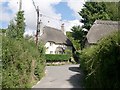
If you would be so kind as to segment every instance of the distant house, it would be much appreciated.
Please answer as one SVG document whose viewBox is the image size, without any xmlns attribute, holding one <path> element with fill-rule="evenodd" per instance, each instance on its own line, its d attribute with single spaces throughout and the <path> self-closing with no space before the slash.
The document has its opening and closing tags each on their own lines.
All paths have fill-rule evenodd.
<svg viewBox="0 0 120 90">
<path fill-rule="evenodd" d="M 67 37 L 64 30 L 64 26 L 62 23 L 61 30 L 54 28 L 46 26 L 41 29 L 40 38 L 39 36 L 40 39 L 38 40 L 40 40 L 45 44 L 46 50 L 46 54 L 63 54 L 64 53 L 66 49 L 72 50 L 73 48 L 73 46 L 71 42 Z"/>
<path fill-rule="evenodd" d="M 86 38 L 86 44 L 85 42 L 86 46 L 87 46 L 95 44 L 97 44 L 98 41 L 105 36 L 110 34 L 111 33 L 115 31 L 118 31 L 118 21 L 112 21 L 100 20 L 96 20 L 93 25 L 88 32 Z"/>
</svg>

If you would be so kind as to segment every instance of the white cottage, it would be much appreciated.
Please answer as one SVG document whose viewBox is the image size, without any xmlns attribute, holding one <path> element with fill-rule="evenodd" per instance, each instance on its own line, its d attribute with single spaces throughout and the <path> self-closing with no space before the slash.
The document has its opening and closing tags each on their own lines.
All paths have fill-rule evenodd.
<svg viewBox="0 0 120 90">
<path fill-rule="evenodd" d="M 64 24 L 62 24 L 61 29 L 61 30 L 47 26 L 46 26 L 41 29 L 40 38 L 39 36 L 40 39 L 39 40 L 43 41 L 44 45 L 45 43 L 46 50 L 46 54 L 63 54 L 64 53 L 66 49 L 72 50 L 73 48 L 73 46 L 71 42 L 67 37 L 64 30 Z"/>
</svg>

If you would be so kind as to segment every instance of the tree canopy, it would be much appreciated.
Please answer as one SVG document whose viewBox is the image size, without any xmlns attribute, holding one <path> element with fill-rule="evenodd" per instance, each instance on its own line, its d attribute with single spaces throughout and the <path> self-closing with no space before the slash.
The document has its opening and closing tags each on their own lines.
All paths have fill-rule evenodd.
<svg viewBox="0 0 120 90">
<path fill-rule="evenodd" d="M 25 21 L 24 15 L 24 11 L 18 11 L 17 16 L 14 22 L 14 20 L 11 20 L 9 26 L 8 27 L 7 36 L 12 37 L 10 38 L 15 38 L 19 39 L 23 38 L 23 35 L 25 31 L 25 24 L 24 19 Z"/>
<path fill-rule="evenodd" d="M 16 26 L 17 32 L 17 37 L 19 38 L 23 38 L 23 35 L 25 31 L 25 26 L 24 19 L 25 21 L 24 15 L 24 11 L 19 11 L 17 14 L 16 22 L 17 22 Z"/>
<path fill-rule="evenodd" d="M 116 2 L 105 2 L 106 7 L 109 13 L 110 19 L 110 20 L 117 21 L 118 21 L 119 17 L 118 13 L 119 15 L 119 5 L 120 3 Z"/>
<path fill-rule="evenodd" d="M 84 41 L 83 43 L 85 35 L 85 30 L 84 32 L 80 26 L 73 26 L 71 30 L 72 30 L 72 33 L 67 33 L 68 38 L 71 40 L 76 50 L 79 50 L 83 48 L 84 46 Z"/>
<path fill-rule="evenodd" d="M 98 19 L 105 20 L 110 20 L 110 17 L 109 12 L 106 7 L 106 4 L 103 2 L 87 2 L 84 4 L 84 8 L 79 12 L 78 11 L 79 14 L 82 18 L 81 23 L 85 24 L 83 25 L 83 29 L 84 28 L 88 30 L 89 30 L 92 25 L 93 25 L 94 21 Z"/>
<path fill-rule="evenodd" d="M 78 26 L 73 26 L 71 30 L 72 30 L 72 33 L 69 33 L 68 36 L 74 45 L 74 48 L 75 46 L 76 50 L 79 50 L 81 47 L 81 50 L 84 46 L 85 35 L 88 33 L 85 33 L 83 29 L 85 28 L 85 29 L 89 30 L 93 24 L 95 20 L 108 20 L 117 21 L 119 18 L 119 14 L 118 9 L 119 11 L 119 6 L 118 2 L 87 2 L 84 4 L 84 8 L 79 12 L 78 12 L 79 14 L 82 18 L 80 22 L 84 24 L 83 25 L 82 27 Z"/>
</svg>

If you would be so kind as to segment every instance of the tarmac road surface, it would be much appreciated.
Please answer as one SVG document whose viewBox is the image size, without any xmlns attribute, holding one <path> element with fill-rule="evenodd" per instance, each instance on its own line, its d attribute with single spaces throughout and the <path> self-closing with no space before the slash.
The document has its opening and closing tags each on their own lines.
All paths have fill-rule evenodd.
<svg viewBox="0 0 120 90">
<path fill-rule="evenodd" d="M 83 88 L 83 82 L 82 84 L 83 80 L 83 74 L 79 67 L 78 63 L 77 65 L 70 65 L 54 66 L 47 66 L 46 69 L 46 74 L 37 84 L 32 87 L 33 88 Z"/>
</svg>

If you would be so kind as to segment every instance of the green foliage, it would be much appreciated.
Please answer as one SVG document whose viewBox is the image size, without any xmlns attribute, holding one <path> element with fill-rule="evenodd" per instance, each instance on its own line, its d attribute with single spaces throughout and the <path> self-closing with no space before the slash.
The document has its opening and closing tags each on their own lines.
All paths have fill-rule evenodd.
<svg viewBox="0 0 120 90">
<path fill-rule="evenodd" d="M 62 61 L 68 61 L 70 59 L 70 55 L 64 54 L 46 54 L 45 57 L 46 57 L 46 61 L 49 62 Z"/>
<path fill-rule="evenodd" d="M 5 35 L 1 34 L 2 38 L 3 36 L 2 41 L 5 41 L 2 44 L 2 73 L 2 88 L 30 88 L 33 84 L 35 82 L 38 80 L 40 80 L 44 73 L 45 61 L 44 49 L 41 43 L 39 43 L 37 47 L 32 39 L 28 41 L 29 38 L 24 39 L 23 36 L 25 28 L 25 26 L 24 19 L 25 21 L 24 15 L 24 11 L 19 11 L 17 14 L 16 20 L 11 21 L 10 24 L 7 29 Z"/>
<path fill-rule="evenodd" d="M 15 21 L 13 20 L 10 21 L 10 25 L 8 26 L 7 35 L 7 36 L 11 38 L 22 39 L 23 37 L 23 35 L 25 31 L 25 26 L 24 19 L 25 21 L 24 15 L 24 11 L 20 11 L 17 13 L 17 17 Z"/>
<path fill-rule="evenodd" d="M 0 33 L 4 34 L 5 33 L 7 29 L 0 29 Z"/>
<path fill-rule="evenodd" d="M 17 13 L 16 24 L 17 22 L 16 26 L 17 34 L 17 38 L 19 39 L 23 38 L 23 35 L 25 30 L 25 26 L 24 19 L 25 21 L 24 15 L 24 11 L 20 11 Z"/>
<path fill-rule="evenodd" d="M 102 39 L 98 42 L 98 45 L 89 47 L 83 50 L 80 54 L 81 69 L 82 67 L 86 75 L 86 87 L 95 88 L 120 88 L 120 69 L 119 71 L 120 67 L 120 42 L 118 42 L 120 39 L 120 32 L 118 32 L 106 37 Z"/>
<path fill-rule="evenodd" d="M 2 87 L 5 88 L 30 88 L 35 80 L 40 80 L 44 73 L 45 62 L 44 53 L 44 49 L 40 44 L 37 49 L 36 46 L 34 42 L 32 41 L 28 41 L 24 39 L 18 40 L 11 38 L 3 36 L 1 40 L 5 42 L 2 42 Z"/>
<path fill-rule="evenodd" d="M 119 11 L 119 2 L 105 2 L 106 7 L 109 13 L 110 19 L 114 21 L 120 21 L 118 20 L 119 18 L 119 13 L 118 15 Z"/>
<path fill-rule="evenodd" d="M 71 30 L 72 30 L 72 36 L 74 39 L 75 40 L 80 43 L 80 48 L 82 49 L 84 46 L 85 33 L 85 31 L 83 31 L 83 29 L 79 26 L 73 26 Z"/>
<path fill-rule="evenodd" d="M 81 30 L 83 29 L 79 26 L 73 26 L 71 30 L 72 30 L 72 36 L 73 36 L 75 40 L 81 40 L 82 36 L 83 38 L 84 31 Z"/>
<path fill-rule="evenodd" d="M 34 40 L 33 37 L 34 36 L 29 35 L 25 35 L 24 39 L 25 38 L 27 40 Z"/>
<path fill-rule="evenodd" d="M 72 32 L 66 32 L 67 37 L 69 38 L 73 45 L 75 49 L 76 50 L 80 50 L 80 45 L 78 40 L 74 40 L 74 37 L 72 37 Z"/>
<path fill-rule="evenodd" d="M 0 35 L 0 89 L 2 89 L 2 35 Z"/>
<path fill-rule="evenodd" d="M 11 20 L 10 22 L 10 26 L 9 24 L 8 28 L 6 32 L 6 35 L 10 38 L 16 38 L 17 36 L 16 26 L 13 20 Z"/>
<path fill-rule="evenodd" d="M 88 31 L 92 25 L 93 25 L 94 21 L 99 19 L 104 20 L 110 20 L 109 12 L 106 7 L 106 4 L 103 2 L 87 2 L 84 4 L 84 8 L 79 12 L 80 17 L 81 15 L 83 19 L 82 18 L 81 23 L 85 24 L 83 26 L 84 29 L 85 27 Z"/>
<path fill-rule="evenodd" d="M 118 2 L 118 21 L 120 21 L 120 11 L 119 13 L 120 7 L 120 2 Z"/>
<path fill-rule="evenodd" d="M 84 43 L 85 33 L 80 26 L 73 26 L 71 30 L 73 31 L 69 33 L 68 31 L 67 34 L 68 38 L 72 41 L 73 45 L 77 51 L 78 50 L 79 50 L 83 48 L 84 47 Z"/>
<path fill-rule="evenodd" d="M 66 54 L 72 57 L 72 50 L 68 49 L 65 49 L 65 54 Z"/>
</svg>

